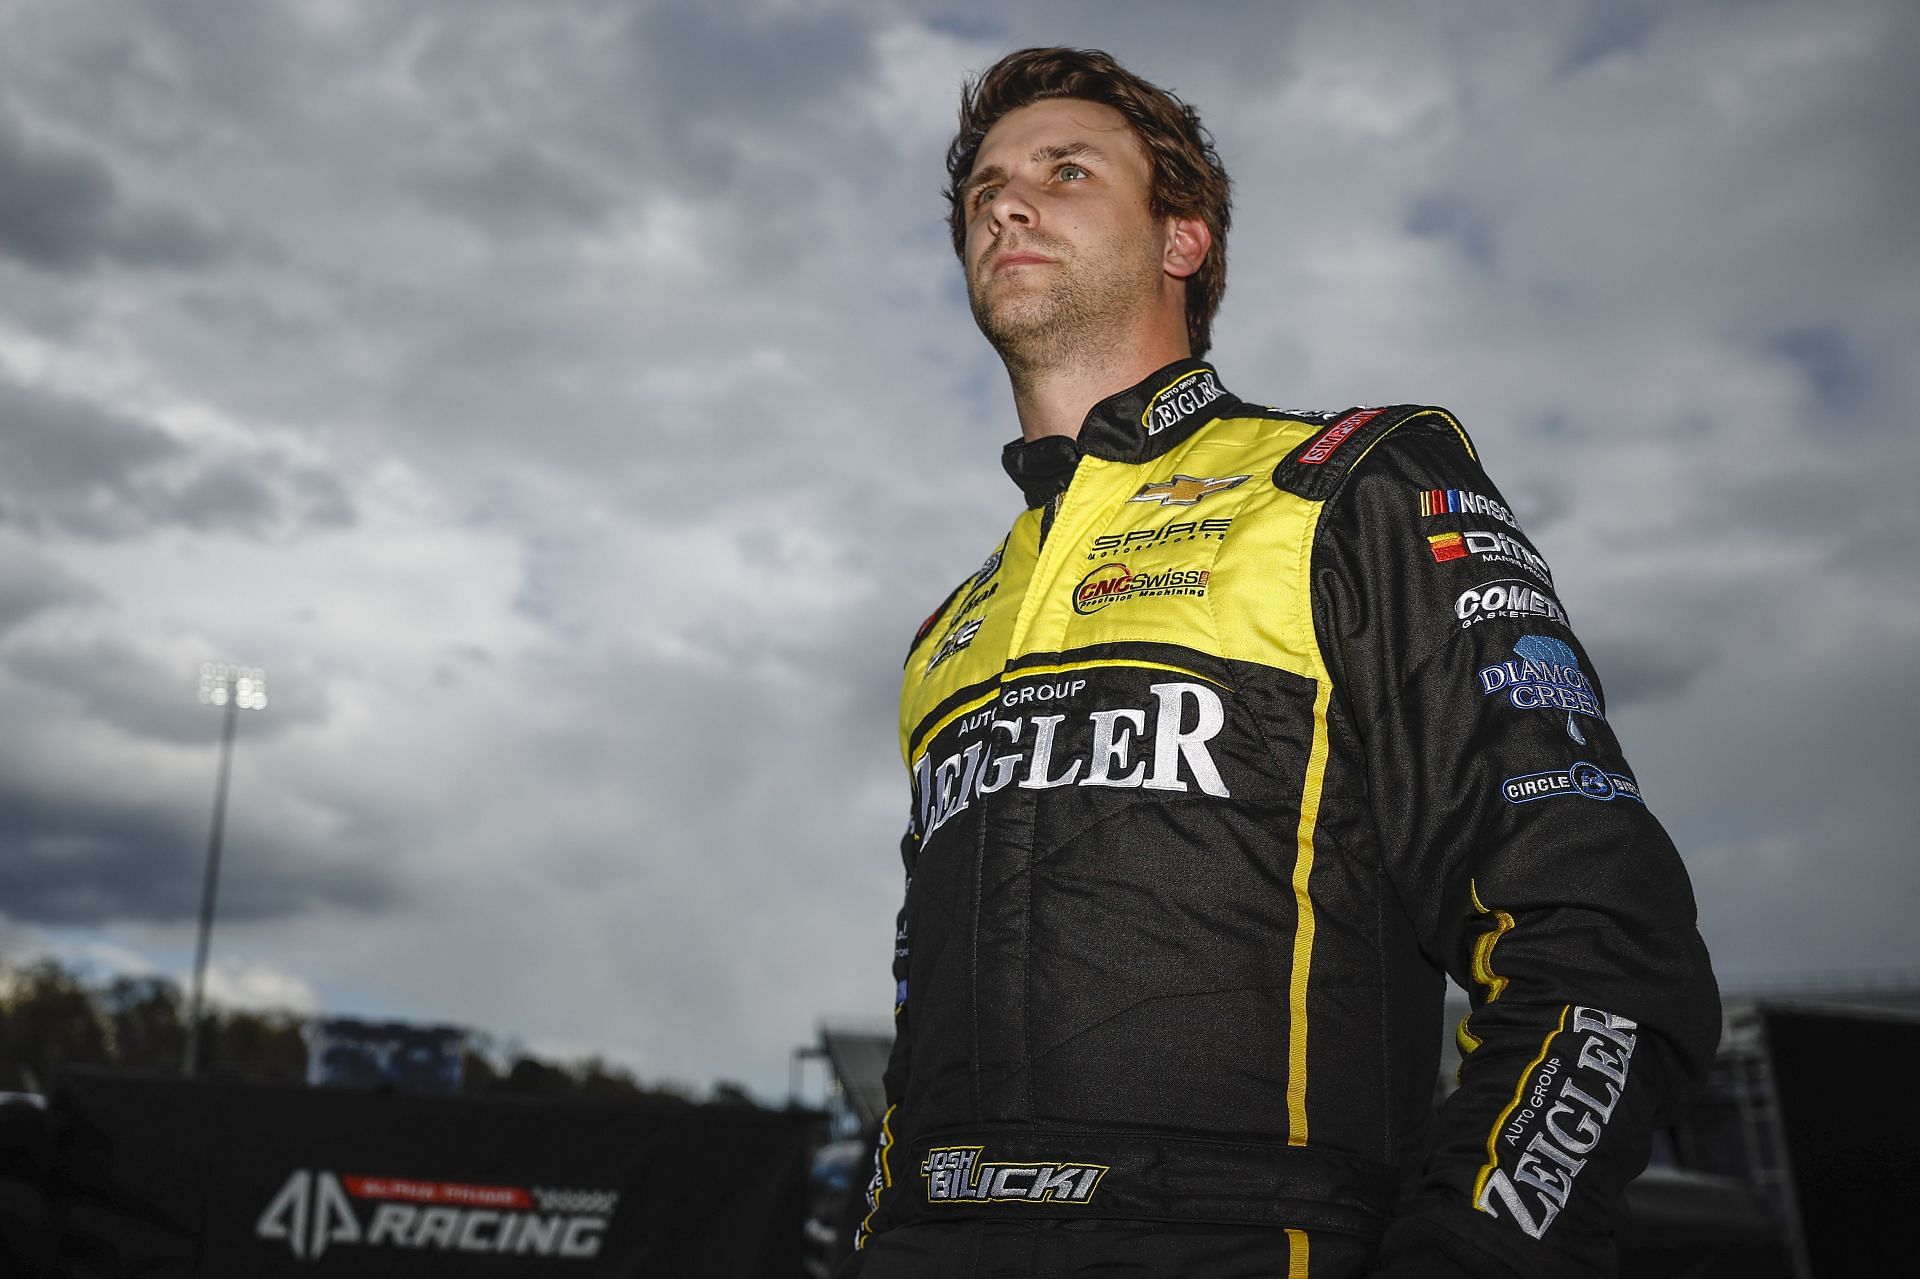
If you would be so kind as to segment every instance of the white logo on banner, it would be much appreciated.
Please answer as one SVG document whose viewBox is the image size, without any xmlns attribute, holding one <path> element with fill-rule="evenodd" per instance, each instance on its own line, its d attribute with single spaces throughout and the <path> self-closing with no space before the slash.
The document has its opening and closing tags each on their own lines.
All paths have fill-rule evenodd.
<svg viewBox="0 0 1920 1279">
<path fill-rule="evenodd" d="M 255 1232 L 262 1239 L 288 1242 L 297 1259 L 318 1260 L 329 1243 L 358 1243 L 362 1237 L 360 1227 L 337 1177 L 328 1171 L 315 1175 L 303 1169 L 293 1173 L 260 1218 Z"/>
</svg>

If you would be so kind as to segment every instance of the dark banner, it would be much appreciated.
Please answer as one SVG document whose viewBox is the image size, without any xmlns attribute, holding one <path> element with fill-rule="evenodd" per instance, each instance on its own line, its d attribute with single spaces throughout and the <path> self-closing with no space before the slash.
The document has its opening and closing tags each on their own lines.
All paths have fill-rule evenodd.
<svg viewBox="0 0 1920 1279">
<path fill-rule="evenodd" d="M 53 1199 L 61 1227 L 59 1274 L 76 1279 L 206 1279 L 355 1276 L 593 1279 L 631 1277 L 798 1277 L 807 1161 L 820 1115 L 682 1104 L 585 1105 L 553 1100 L 440 1098 L 75 1071 L 63 1078 L 53 1100 Z"/>
<path fill-rule="evenodd" d="M 1920 1182 L 1920 1094 L 1907 1073 L 1920 1055 L 1920 1017 L 1901 1013 L 1770 1007 L 1764 1010 L 1774 1100 L 1792 1179 L 1807 1269 L 1812 1276 L 1910 1273 L 1915 1249 L 1910 1201 Z"/>
</svg>

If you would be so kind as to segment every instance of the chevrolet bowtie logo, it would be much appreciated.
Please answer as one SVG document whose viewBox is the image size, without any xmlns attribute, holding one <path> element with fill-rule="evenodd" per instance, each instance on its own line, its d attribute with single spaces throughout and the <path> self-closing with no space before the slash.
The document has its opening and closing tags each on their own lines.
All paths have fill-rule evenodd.
<svg viewBox="0 0 1920 1279">
<path fill-rule="evenodd" d="M 1154 502 L 1168 506 L 1192 506 L 1211 494 L 1235 488 L 1251 477 L 1245 474 L 1226 478 L 1199 478 L 1176 474 L 1170 481 L 1144 485 L 1129 502 Z"/>
</svg>

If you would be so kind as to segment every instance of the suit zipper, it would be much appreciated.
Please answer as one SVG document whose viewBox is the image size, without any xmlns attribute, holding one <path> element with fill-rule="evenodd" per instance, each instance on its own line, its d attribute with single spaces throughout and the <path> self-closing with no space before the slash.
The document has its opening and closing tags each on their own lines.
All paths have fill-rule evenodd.
<svg viewBox="0 0 1920 1279">
<path fill-rule="evenodd" d="M 1049 498 L 1043 510 L 1037 546 L 1044 547 L 1046 539 L 1065 495 L 1065 489 Z"/>
</svg>

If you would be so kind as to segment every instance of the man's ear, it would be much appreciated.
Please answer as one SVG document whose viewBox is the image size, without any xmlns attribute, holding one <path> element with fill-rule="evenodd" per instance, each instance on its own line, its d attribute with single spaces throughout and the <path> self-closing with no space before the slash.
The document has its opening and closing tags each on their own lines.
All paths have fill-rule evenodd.
<svg viewBox="0 0 1920 1279">
<path fill-rule="evenodd" d="M 1212 238 L 1210 230 L 1202 218 L 1168 217 L 1166 243 L 1162 266 L 1167 274 L 1175 278 L 1184 279 L 1190 277 L 1200 269 L 1211 246 Z"/>
</svg>

